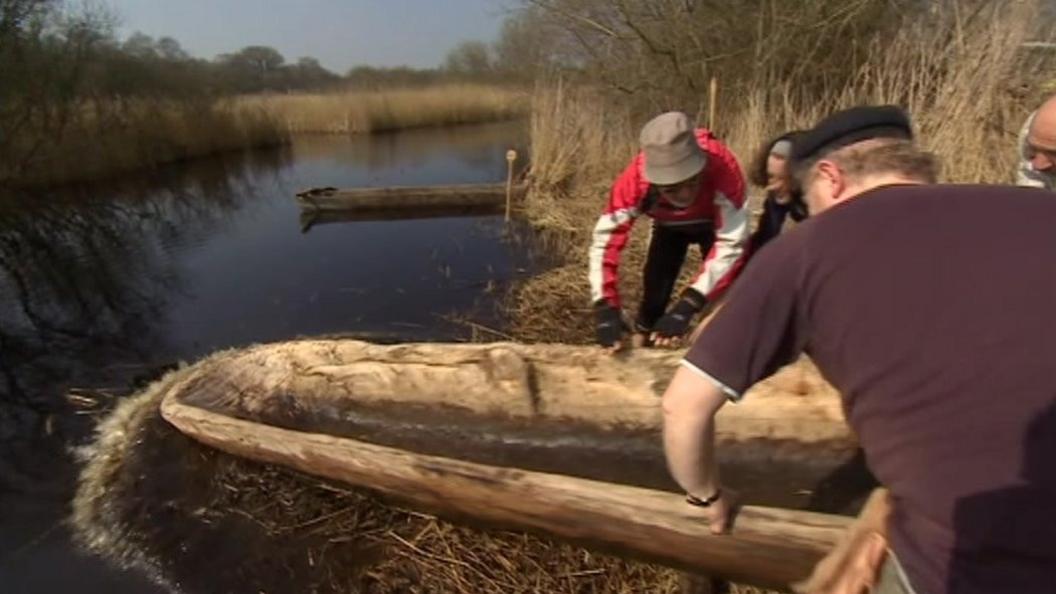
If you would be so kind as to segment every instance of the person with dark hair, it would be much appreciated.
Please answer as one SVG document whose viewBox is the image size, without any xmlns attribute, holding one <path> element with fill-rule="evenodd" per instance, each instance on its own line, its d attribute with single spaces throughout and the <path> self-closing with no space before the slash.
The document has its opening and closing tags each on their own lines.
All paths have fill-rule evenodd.
<svg viewBox="0 0 1056 594">
<path fill-rule="evenodd" d="M 749 174 L 749 179 L 753 185 L 764 189 L 766 193 L 763 203 L 763 208 L 754 231 L 749 240 L 749 250 L 752 255 L 764 245 L 779 234 L 787 217 L 798 223 L 807 218 L 808 212 L 800 194 L 792 182 L 788 166 L 788 162 L 795 137 L 800 132 L 794 131 L 780 135 L 764 145 L 753 161 Z"/>
<path fill-rule="evenodd" d="M 1056 403 L 1056 323 L 1056 268 L 1044 256 L 1056 253 L 1056 204 L 1049 193 L 1009 186 L 937 184 L 938 160 L 914 144 L 907 115 L 894 106 L 856 108 L 835 113 L 795 140 L 790 166 L 812 217 L 776 239 L 747 266 L 722 307 L 700 333 L 663 396 L 663 441 L 669 470 L 716 534 L 729 529 L 732 503 L 720 480 L 715 445 L 715 415 L 727 400 L 738 401 L 750 387 L 806 353 L 841 394 L 847 421 L 857 435 L 869 468 L 887 492 L 870 507 L 869 530 L 837 564 L 836 582 L 853 586 L 849 591 L 917 594 L 1052 593 L 1056 582 L 1056 447 L 1051 416 Z M 1039 473 L 1037 460 L 1051 464 Z"/>
<path fill-rule="evenodd" d="M 614 352 L 625 346 L 629 330 L 621 312 L 618 271 L 621 255 L 635 220 L 644 214 L 654 221 L 644 271 L 642 299 L 634 325 L 635 340 L 663 347 L 677 346 L 688 331 L 693 317 L 720 297 L 743 267 L 748 234 L 744 175 L 732 152 L 706 129 L 695 127 L 687 115 L 680 112 L 667 112 L 645 124 L 640 135 L 641 150 L 613 183 L 605 210 L 596 222 L 589 252 L 589 278 L 598 344 Z M 667 307 L 688 250 L 695 243 L 703 256 L 701 269 L 674 304 Z"/>
</svg>

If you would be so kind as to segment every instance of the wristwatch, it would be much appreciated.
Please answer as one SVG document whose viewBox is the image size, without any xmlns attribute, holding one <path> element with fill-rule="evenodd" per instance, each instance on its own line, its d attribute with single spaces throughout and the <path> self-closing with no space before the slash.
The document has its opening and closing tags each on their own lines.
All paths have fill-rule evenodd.
<svg viewBox="0 0 1056 594">
<path fill-rule="evenodd" d="M 705 499 L 701 499 L 691 494 L 687 493 L 686 498 L 686 502 L 693 506 L 702 507 L 709 507 L 721 498 L 721 489 L 717 489 L 713 495 Z"/>
</svg>

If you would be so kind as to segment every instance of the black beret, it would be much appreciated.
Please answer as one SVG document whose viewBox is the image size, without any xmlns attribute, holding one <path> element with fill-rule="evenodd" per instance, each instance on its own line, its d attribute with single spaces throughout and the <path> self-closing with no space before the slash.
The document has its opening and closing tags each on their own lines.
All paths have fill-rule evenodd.
<svg viewBox="0 0 1056 594">
<path fill-rule="evenodd" d="M 891 105 L 884 106 L 863 106 L 851 108 L 832 114 L 821 121 L 814 127 L 797 136 L 794 141 L 791 156 L 792 165 L 820 157 L 835 150 L 854 143 L 873 138 L 889 138 L 912 139 L 912 130 L 909 118 L 901 108 Z"/>
</svg>

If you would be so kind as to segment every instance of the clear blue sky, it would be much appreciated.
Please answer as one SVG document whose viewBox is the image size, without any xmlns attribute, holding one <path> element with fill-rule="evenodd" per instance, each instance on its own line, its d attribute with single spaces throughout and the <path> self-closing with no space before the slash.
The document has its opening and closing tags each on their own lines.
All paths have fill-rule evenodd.
<svg viewBox="0 0 1056 594">
<path fill-rule="evenodd" d="M 264 45 L 276 48 L 289 62 L 303 56 L 316 56 L 325 67 L 342 74 L 352 65 L 397 66 L 431 67 L 442 63 L 445 53 L 461 41 L 474 39 L 493 41 L 508 9 L 516 0 L 105 0 L 119 19 L 118 35 L 123 38 L 138 30 L 153 37 L 170 36 L 178 40 L 187 52 L 196 57 L 210 58 L 249 45 Z"/>
</svg>

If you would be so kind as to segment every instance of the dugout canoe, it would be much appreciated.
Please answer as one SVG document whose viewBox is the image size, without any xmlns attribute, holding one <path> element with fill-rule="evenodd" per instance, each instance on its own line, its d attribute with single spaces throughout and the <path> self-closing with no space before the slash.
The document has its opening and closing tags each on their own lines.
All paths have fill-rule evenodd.
<svg viewBox="0 0 1056 594">
<path fill-rule="evenodd" d="M 296 200 L 302 209 L 314 211 L 365 211 L 428 208 L 434 212 L 438 209 L 482 208 L 489 207 L 498 209 L 506 204 L 507 186 L 502 183 L 434 186 L 419 186 L 341 189 L 332 187 L 314 188 L 296 193 Z M 514 184 L 511 189 L 511 199 L 517 199 L 524 195 L 525 188 L 524 184 Z"/>
<path fill-rule="evenodd" d="M 431 219 L 439 218 L 466 217 L 479 217 L 501 215 L 503 211 L 502 205 L 486 204 L 473 206 L 426 206 L 411 208 L 403 207 L 360 210 L 316 210 L 311 208 L 301 209 L 299 216 L 301 232 L 306 233 L 315 227 L 322 225 L 362 222 Z"/>
<path fill-rule="evenodd" d="M 659 395 L 679 363 L 677 353 L 649 350 L 612 358 L 594 347 L 512 344 L 415 344 L 379 345 L 350 340 L 308 340 L 255 347 L 216 355 L 186 370 L 169 388 L 160 405 L 163 417 L 188 436 L 229 453 L 368 488 L 446 517 L 545 534 L 742 583 L 783 589 L 807 576 L 816 561 L 832 547 L 848 523 L 847 518 L 792 509 L 745 506 L 731 535 L 713 537 L 665 476 L 659 444 Z M 854 441 L 844 424 L 838 397 L 829 389 L 803 390 L 804 379 L 791 370 L 792 377 L 778 377 L 721 412 L 717 432 L 726 480 L 742 489 L 750 501 L 783 501 L 768 490 L 779 484 L 787 496 L 814 487 L 854 451 Z"/>
</svg>

